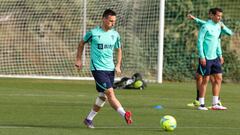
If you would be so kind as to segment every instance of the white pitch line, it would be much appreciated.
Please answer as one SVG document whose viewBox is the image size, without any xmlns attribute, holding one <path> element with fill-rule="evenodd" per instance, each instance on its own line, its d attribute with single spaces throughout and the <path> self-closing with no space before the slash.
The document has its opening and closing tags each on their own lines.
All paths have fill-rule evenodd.
<svg viewBox="0 0 240 135">
<path fill-rule="evenodd" d="M 95 127 L 95 129 L 142 129 L 157 130 L 163 130 L 159 127 L 149 127 L 133 126 L 116 126 L 112 127 L 108 126 L 110 127 Z M 192 128 L 197 129 L 220 129 L 235 130 L 240 130 L 240 127 L 178 127 L 176 128 L 185 129 L 194 129 Z M 27 128 L 25 129 L 30 128 L 28 129 L 33 128 L 50 128 L 46 126 L 45 127 L 39 126 L 40 127 L 36 126 L 32 126 L 34 127 L 28 126 L 0 126 L 0 129 L 14 129 Z M 57 126 L 53 128 L 58 128 Z M 80 125 L 79 128 L 81 128 Z M 59 128 L 61 128 L 60 126 Z M 69 128 L 71 128 L 70 126 Z"/>
<path fill-rule="evenodd" d="M 8 96 L 19 96 L 34 97 L 60 97 L 58 96 L 65 97 L 82 97 L 86 95 L 79 95 L 81 94 L 77 95 L 64 95 L 56 94 L 52 95 L 48 94 L 0 94 L 0 96 L 5 96 L 3 97 Z"/>
<path fill-rule="evenodd" d="M 0 129 L 13 129 L 26 128 L 33 128 L 35 127 L 22 126 L 0 126 Z"/>
<path fill-rule="evenodd" d="M 129 127 L 123 126 L 118 126 L 114 127 L 94 127 L 97 129 L 102 129 L 107 128 L 105 129 L 109 128 L 112 129 L 116 129 L 120 128 L 119 129 L 123 128 L 128 129 L 128 128 L 131 129 L 155 129 L 153 130 L 159 129 L 159 130 L 162 128 L 158 127 L 139 127 L 133 126 L 135 127 L 131 126 L 127 126 Z M 240 127 L 178 127 L 176 128 L 189 129 L 194 129 L 192 128 L 199 129 L 197 128 L 202 129 L 221 129 L 236 130 L 240 130 Z"/>
<path fill-rule="evenodd" d="M 189 129 L 195 128 L 208 129 L 222 129 L 235 130 L 240 130 L 240 127 L 179 127 L 180 128 L 185 128 L 183 129 L 191 128 Z M 177 127 L 177 128 L 178 128 L 178 127 Z"/>
</svg>

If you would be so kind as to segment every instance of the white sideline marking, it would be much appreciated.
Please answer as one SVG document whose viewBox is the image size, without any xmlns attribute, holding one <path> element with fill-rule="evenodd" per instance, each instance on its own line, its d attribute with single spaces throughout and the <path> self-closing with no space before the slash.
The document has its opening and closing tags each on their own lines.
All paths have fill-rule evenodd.
<svg viewBox="0 0 240 135">
<path fill-rule="evenodd" d="M 95 129 L 124 129 L 122 128 L 127 129 L 142 129 L 157 130 L 163 130 L 159 127 L 140 127 L 134 126 L 136 127 L 130 126 L 118 126 L 114 127 L 95 127 Z M 239 128 L 237 127 L 178 127 L 176 128 L 189 129 L 193 129 L 191 128 L 200 129 L 222 129 L 235 130 L 239 130 L 240 128 L 239 126 Z M 29 126 L 0 126 L 0 129 L 12 129 L 27 128 L 49 128 L 49 127 L 45 126 L 45 127 L 38 126 L 40 127 L 36 126 L 33 127 Z M 57 126 L 53 128 L 58 128 Z M 51 128 L 53 127 L 50 127 L 50 129 Z M 59 128 L 61 128 L 60 126 Z M 69 128 L 71 128 L 70 126 Z M 81 128 L 80 126 L 79 128 Z"/>
<path fill-rule="evenodd" d="M 157 130 L 161 130 L 161 128 L 159 127 L 136 127 L 126 126 L 128 127 L 124 126 L 119 126 L 115 127 L 94 127 L 97 129 L 102 129 L 106 128 L 106 129 L 108 128 L 112 129 L 116 129 L 120 128 L 118 129 L 124 128 L 129 129 L 127 128 L 132 129 L 144 129 Z M 176 127 L 178 128 L 187 129 L 193 129 L 191 128 L 199 129 L 197 128 L 202 129 L 221 129 L 236 130 L 240 130 L 240 127 Z"/>
<path fill-rule="evenodd" d="M 79 95 L 81 94 L 77 95 L 65 95 L 61 94 L 63 95 L 59 94 L 53 94 L 55 95 L 51 94 L 53 95 L 49 94 L 0 94 L 0 96 L 20 96 L 35 97 L 60 97 L 58 96 L 65 97 L 82 97 L 86 95 Z"/>
<path fill-rule="evenodd" d="M 195 128 L 208 129 L 224 129 L 235 130 L 239 130 L 240 128 L 240 127 L 179 127 L 179 128 L 187 129 L 188 128 L 192 128 L 190 129 Z M 177 128 L 178 128 L 178 127 L 177 127 Z"/>
<path fill-rule="evenodd" d="M 34 127 L 20 126 L 0 126 L 0 129 L 13 129 L 16 128 L 14 129 L 25 128 L 34 128 Z"/>
</svg>

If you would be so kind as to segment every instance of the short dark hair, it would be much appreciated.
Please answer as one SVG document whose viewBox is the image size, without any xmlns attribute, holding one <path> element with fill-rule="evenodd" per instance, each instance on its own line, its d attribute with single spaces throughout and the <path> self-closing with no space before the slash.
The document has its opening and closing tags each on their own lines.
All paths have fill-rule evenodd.
<svg viewBox="0 0 240 135">
<path fill-rule="evenodd" d="M 114 16 L 116 16 L 116 12 L 114 12 L 114 11 L 110 9 L 106 9 L 103 14 L 102 16 L 103 18 L 107 18 L 109 15 Z"/>
<path fill-rule="evenodd" d="M 210 8 L 209 11 L 209 15 L 211 13 L 212 15 L 214 8 Z"/>
<path fill-rule="evenodd" d="M 224 11 L 220 8 L 216 7 L 217 8 L 213 8 L 211 11 L 213 15 L 216 15 L 217 12 L 222 12 Z"/>
</svg>

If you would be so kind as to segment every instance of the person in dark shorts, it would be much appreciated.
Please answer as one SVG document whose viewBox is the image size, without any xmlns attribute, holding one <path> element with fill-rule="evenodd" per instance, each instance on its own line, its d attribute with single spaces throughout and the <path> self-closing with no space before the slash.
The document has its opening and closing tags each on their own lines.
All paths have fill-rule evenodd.
<svg viewBox="0 0 240 135">
<path fill-rule="evenodd" d="M 196 107 L 200 106 L 199 99 L 199 89 L 200 85 L 202 82 L 202 75 L 197 72 L 196 73 L 195 77 L 196 81 L 196 97 L 194 101 L 190 103 L 189 103 L 186 105 L 192 107 Z M 222 33 L 223 35 L 227 35 L 229 36 L 233 35 L 233 33 L 222 21 L 220 22 L 221 26 L 221 36 L 220 34 L 219 39 L 219 43 L 221 47 L 221 37 Z M 196 17 L 191 14 L 188 14 L 187 16 L 189 20 L 192 20 L 200 27 L 206 23 L 208 22 L 203 20 L 202 20 Z M 212 12 L 214 9 L 215 8 L 211 8 L 210 10 L 209 8 L 209 14 L 208 12 L 209 18 L 210 20 L 213 14 L 212 13 Z M 210 78 L 211 83 L 213 84 L 215 81 L 213 75 L 211 75 Z M 218 104 L 221 105 L 222 105 L 222 103 L 220 99 L 220 95 L 219 97 L 219 101 Z M 212 106 L 208 107 L 211 108 L 211 107 Z"/>
<path fill-rule="evenodd" d="M 198 75 L 199 73 L 202 77 L 202 83 L 200 84 L 199 91 L 199 98 L 200 106 L 197 108 L 200 110 L 207 110 L 209 109 L 205 107 L 205 96 L 207 85 L 211 74 L 213 76 L 215 81 L 212 84 L 212 89 L 213 97 L 211 110 L 226 110 L 227 108 L 219 104 L 219 100 L 218 100 L 221 87 L 222 79 L 222 73 L 221 66 L 223 62 L 223 60 L 220 43 L 219 42 L 219 38 L 221 34 L 222 28 L 220 27 L 222 27 L 220 22 L 222 18 L 223 12 L 221 8 L 213 8 L 212 13 L 211 20 L 207 21 L 201 28 L 198 35 L 198 42 L 197 46 L 198 50 L 199 60 Z"/>
<path fill-rule="evenodd" d="M 75 66 L 80 70 L 82 69 L 82 54 L 85 43 L 90 43 L 91 48 L 90 55 L 91 60 L 90 63 L 90 67 L 91 71 L 96 83 L 96 88 L 99 94 L 94 105 L 92 109 L 86 118 L 85 117 L 84 124 L 89 128 L 94 128 L 93 119 L 104 105 L 107 99 L 111 106 L 111 107 L 117 111 L 125 120 L 127 124 L 132 124 L 132 113 L 129 111 L 125 111 L 118 99 L 116 97 L 113 89 L 113 85 L 115 73 L 121 74 L 122 50 L 121 46 L 119 33 L 113 29 L 116 21 L 116 14 L 112 9 L 108 9 L 104 11 L 102 18 L 102 25 L 94 28 L 87 32 L 83 39 L 78 46 L 77 55 Z M 115 49 L 117 49 L 117 63 L 115 67 L 114 63 L 113 54 Z"/>
</svg>

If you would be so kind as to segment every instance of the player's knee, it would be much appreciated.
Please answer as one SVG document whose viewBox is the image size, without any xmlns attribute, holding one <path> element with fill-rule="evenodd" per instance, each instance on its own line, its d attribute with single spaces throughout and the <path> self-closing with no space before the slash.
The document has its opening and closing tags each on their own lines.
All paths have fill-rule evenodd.
<svg viewBox="0 0 240 135">
<path fill-rule="evenodd" d="M 196 80 L 198 81 L 202 81 L 203 78 L 202 75 L 198 74 L 196 76 Z"/>
<path fill-rule="evenodd" d="M 102 101 L 106 101 L 107 99 L 107 97 L 100 97 L 99 95 L 99 97 Z"/>
<path fill-rule="evenodd" d="M 109 89 L 111 90 L 107 90 L 105 93 L 109 101 L 110 100 L 115 100 L 116 96 L 115 98 L 115 94 L 113 90 L 114 89 Z"/>
<path fill-rule="evenodd" d="M 210 80 L 212 84 L 216 83 L 215 79 L 211 77 Z"/>
<path fill-rule="evenodd" d="M 107 98 L 105 94 L 103 93 L 99 93 L 99 95 L 96 99 L 96 103 L 95 104 L 100 107 L 103 107 L 105 103 Z"/>
<path fill-rule="evenodd" d="M 95 104 L 100 107 L 103 107 L 105 103 L 106 99 L 105 97 L 97 97 L 96 100 Z"/>
<path fill-rule="evenodd" d="M 220 84 L 222 81 L 222 77 L 217 77 L 215 80 L 216 83 Z"/>
</svg>

